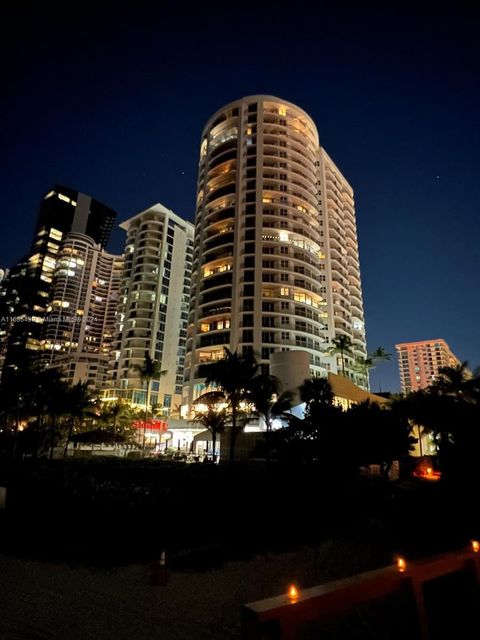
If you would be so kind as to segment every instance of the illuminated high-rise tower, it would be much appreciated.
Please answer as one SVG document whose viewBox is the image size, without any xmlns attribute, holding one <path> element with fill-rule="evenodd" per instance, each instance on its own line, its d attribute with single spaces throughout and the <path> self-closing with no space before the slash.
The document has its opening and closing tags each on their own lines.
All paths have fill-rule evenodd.
<svg viewBox="0 0 480 640">
<path fill-rule="evenodd" d="M 53 275 L 60 246 L 64 235 L 70 232 L 80 233 L 92 238 L 94 242 L 105 248 L 116 216 L 115 211 L 87 195 L 60 185 L 56 185 L 42 198 L 30 251 L 12 270 L 0 287 L 0 307 L 2 311 L 0 325 L 0 363 L 3 367 L 3 374 L 10 373 L 32 364 L 41 350 L 40 340 L 50 295 Z"/>
<path fill-rule="evenodd" d="M 309 353 L 311 375 L 324 375 L 339 368 L 338 357 L 326 354 L 333 338 L 344 335 L 351 339 L 353 346 L 346 358 L 346 375 L 363 385 L 363 376 L 355 372 L 354 359 L 366 356 L 365 334 L 353 192 L 351 187 L 321 146 L 314 122 L 302 109 L 278 98 L 260 95 L 247 97 L 227 105 L 212 116 L 205 126 L 201 139 L 192 280 L 192 289 L 187 346 L 184 403 L 189 405 L 204 389 L 200 366 L 222 357 L 224 346 L 242 352 L 252 350 L 260 356 L 262 364 L 268 365 L 272 354 L 279 351 L 301 350 Z"/>
<path fill-rule="evenodd" d="M 67 381 L 74 384 L 82 380 L 98 391 L 106 386 L 108 365 L 113 344 L 119 291 L 124 257 L 106 252 L 87 235 L 76 233 L 69 233 L 64 235 L 59 251 L 53 276 L 50 300 L 42 330 L 41 351 L 41 361 L 44 366 L 58 367 Z"/>
<path fill-rule="evenodd" d="M 106 399 L 121 398 L 133 404 L 144 405 L 146 401 L 145 386 L 134 366 L 143 366 L 147 353 L 151 359 L 159 362 L 165 374 L 151 382 L 151 406 L 157 406 L 157 411 L 167 415 L 181 402 L 185 355 L 185 346 L 190 290 L 193 241 L 193 225 L 159 203 L 127 219 L 119 226 L 127 232 L 124 264 L 117 311 L 117 321 L 110 370 L 110 388 L 106 393 Z"/>
<path fill-rule="evenodd" d="M 460 364 L 459 360 L 451 351 L 444 339 L 434 339 L 430 340 L 416 341 L 396 344 L 402 393 L 408 393 L 426 388 L 435 382 L 439 375 L 441 369 L 445 367 L 453 367 Z"/>
</svg>

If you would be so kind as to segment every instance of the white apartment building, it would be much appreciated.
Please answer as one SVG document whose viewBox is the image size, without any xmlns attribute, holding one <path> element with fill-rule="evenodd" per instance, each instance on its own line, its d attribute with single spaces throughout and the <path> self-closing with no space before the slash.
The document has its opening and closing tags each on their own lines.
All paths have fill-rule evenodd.
<svg viewBox="0 0 480 640">
<path fill-rule="evenodd" d="M 165 375 L 152 382 L 151 405 L 156 407 L 156 414 L 169 415 L 174 408 L 181 403 L 190 289 L 194 226 L 160 204 L 156 204 L 122 223 L 120 227 L 126 231 L 125 260 L 117 316 L 116 334 L 110 367 L 110 386 L 105 395 L 107 399 L 124 398 L 134 405 L 144 406 L 146 401 L 145 387 L 134 367 L 143 365 L 147 352 L 153 360 L 158 361 Z"/>
<path fill-rule="evenodd" d="M 52 277 L 51 294 L 43 326 L 40 344 L 41 361 L 44 366 L 60 367 L 67 382 L 74 384 L 80 381 L 87 381 L 92 388 L 98 391 L 105 388 L 115 326 L 116 310 L 124 257 L 106 252 L 88 236 L 74 232 L 65 234 L 58 250 L 58 255 Z"/>
<path fill-rule="evenodd" d="M 352 188 L 320 145 L 317 129 L 311 118 L 299 107 L 275 97 L 261 95 L 247 97 L 229 104 L 215 113 L 206 124 L 201 138 L 192 276 L 192 292 L 189 319 L 183 404 L 188 405 L 205 389 L 199 366 L 223 357 L 223 346 L 242 352 L 252 350 L 259 355 L 263 365 L 268 366 L 272 354 L 279 351 L 300 350 L 308 352 L 312 376 L 339 372 L 339 357 L 326 355 L 332 339 L 341 335 L 349 336 L 354 345 L 352 356 L 347 356 L 346 374 L 355 382 L 364 384 L 351 365 L 354 358 L 366 355 L 365 335 L 356 228 Z"/>
</svg>

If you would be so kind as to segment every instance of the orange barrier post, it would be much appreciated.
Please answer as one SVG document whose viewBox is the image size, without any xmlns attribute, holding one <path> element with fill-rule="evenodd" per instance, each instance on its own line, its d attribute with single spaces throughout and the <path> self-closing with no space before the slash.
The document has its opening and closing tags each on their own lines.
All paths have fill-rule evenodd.
<svg viewBox="0 0 480 640">
<path fill-rule="evenodd" d="M 150 578 L 150 584 L 157 586 L 165 586 L 168 581 L 168 572 L 166 566 L 166 556 L 165 551 L 162 551 L 159 562 L 153 565 Z"/>
</svg>

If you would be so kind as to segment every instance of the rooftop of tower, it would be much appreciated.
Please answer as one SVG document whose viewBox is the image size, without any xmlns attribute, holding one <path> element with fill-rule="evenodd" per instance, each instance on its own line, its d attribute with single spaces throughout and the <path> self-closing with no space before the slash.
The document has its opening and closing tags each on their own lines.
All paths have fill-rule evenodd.
<svg viewBox="0 0 480 640">
<path fill-rule="evenodd" d="M 260 94 L 253 95 L 248 95 L 228 103 L 217 110 L 208 120 L 202 132 L 202 139 L 213 120 L 226 110 L 234 107 L 240 104 L 251 102 L 274 102 L 286 107 L 294 109 L 302 114 L 312 125 L 315 132 L 318 138 L 318 133 L 315 122 L 307 112 L 297 105 L 293 103 L 276 96 Z"/>
</svg>

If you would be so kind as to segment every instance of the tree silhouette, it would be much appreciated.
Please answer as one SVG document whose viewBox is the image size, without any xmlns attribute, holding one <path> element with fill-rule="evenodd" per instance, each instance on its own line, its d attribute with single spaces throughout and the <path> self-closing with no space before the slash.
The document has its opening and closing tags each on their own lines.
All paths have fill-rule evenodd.
<svg viewBox="0 0 480 640">
<path fill-rule="evenodd" d="M 77 420 L 81 425 L 86 416 L 91 416 L 96 415 L 94 409 L 95 398 L 91 393 L 88 386 L 88 382 L 82 382 L 80 381 L 73 386 L 67 389 L 65 396 L 65 403 L 70 417 L 64 451 L 64 457 L 67 456 L 68 448 Z"/>
<path fill-rule="evenodd" d="M 212 433 L 212 458 L 214 463 L 216 459 L 216 443 L 218 435 L 224 432 L 226 426 L 229 418 L 225 397 L 223 392 L 206 392 L 196 400 L 193 407 L 194 411 L 192 419 L 188 421 L 194 424 L 199 424 Z M 201 408 L 200 405 L 205 405 L 205 408 Z"/>
<path fill-rule="evenodd" d="M 161 370 L 161 364 L 157 361 L 152 359 L 148 352 L 145 352 L 145 357 L 143 365 L 135 365 L 131 368 L 138 374 L 139 379 L 145 384 L 146 390 L 145 412 L 144 419 L 143 440 L 142 449 L 145 453 L 146 437 L 146 429 L 148 417 L 148 412 L 150 404 L 151 390 L 151 384 L 153 380 L 157 380 L 166 374 L 167 370 Z"/>
<path fill-rule="evenodd" d="M 369 372 L 374 366 L 372 357 L 368 356 L 369 357 L 359 357 L 354 361 L 353 368 L 359 373 L 363 376 L 364 384 L 366 390 L 368 391 L 370 390 L 369 379 Z"/>
<path fill-rule="evenodd" d="M 335 338 L 331 341 L 331 345 L 332 345 L 328 351 L 332 355 L 336 354 L 340 354 L 342 371 L 342 375 L 345 377 L 345 355 L 351 355 L 352 351 L 353 344 L 350 337 L 342 334 Z"/>
<path fill-rule="evenodd" d="M 254 376 L 251 382 L 251 386 L 249 394 L 249 398 L 254 407 L 254 414 L 263 419 L 265 424 L 266 431 L 265 432 L 266 458 L 268 463 L 270 459 L 271 443 L 272 422 L 274 418 L 284 416 L 291 407 L 293 393 L 287 391 L 280 394 L 280 381 L 275 377 L 264 373 Z"/>
<path fill-rule="evenodd" d="M 248 411 L 242 408 L 242 403 L 248 404 L 250 397 L 251 381 L 257 373 L 259 366 L 253 354 L 249 352 L 242 356 L 236 351 L 232 352 L 224 346 L 224 357 L 216 362 L 206 365 L 201 370 L 205 377 L 206 386 L 213 385 L 222 391 L 228 404 L 231 418 L 229 431 L 230 443 L 229 462 L 233 463 L 234 459 L 236 442 L 239 434 L 248 420 Z"/>
<path fill-rule="evenodd" d="M 384 347 L 379 346 L 367 356 L 371 359 L 373 367 L 379 363 L 389 361 L 392 359 L 392 355 L 383 348 Z M 381 385 L 379 382 L 380 392 L 381 390 Z"/>
</svg>

